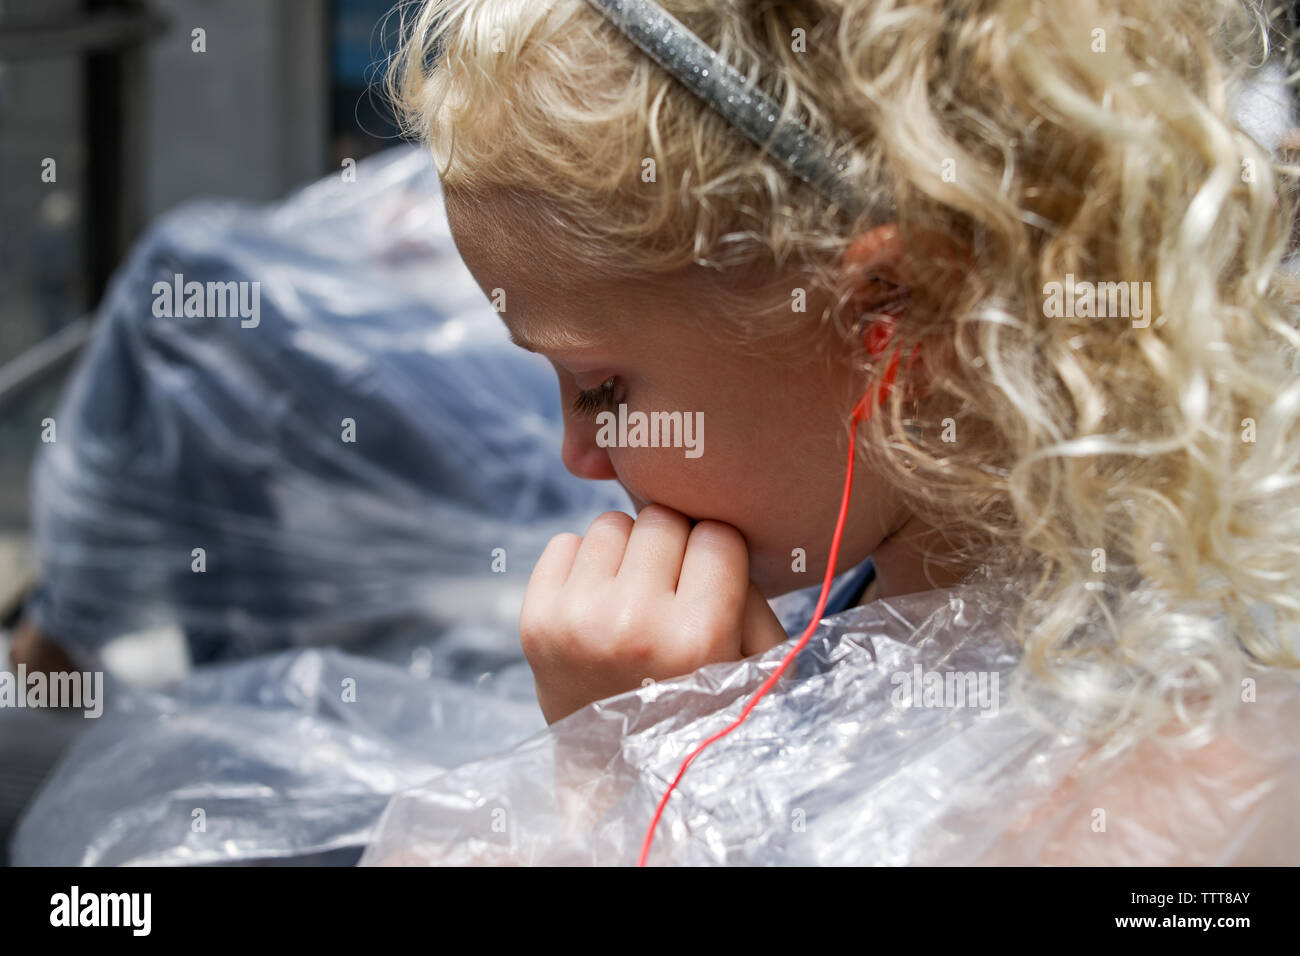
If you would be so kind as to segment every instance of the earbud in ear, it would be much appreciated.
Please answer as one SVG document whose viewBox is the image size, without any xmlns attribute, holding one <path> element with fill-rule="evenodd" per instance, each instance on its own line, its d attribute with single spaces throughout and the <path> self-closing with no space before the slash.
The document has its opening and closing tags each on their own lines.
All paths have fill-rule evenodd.
<svg viewBox="0 0 1300 956">
<path fill-rule="evenodd" d="M 853 421 L 855 425 L 868 419 L 875 409 L 888 400 L 892 390 L 901 358 L 901 349 L 895 351 L 887 366 L 880 382 L 864 393 L 853 410 Z M 888 344 L 888 339 L 880 350 L 883 351 Z"/>
<path fill-rule="evenodd" d="M 903 349 L 900 345 L 895 350 L 879 382 L 861 396 L 853 411 L 854 424 L 867 420 L 874 410 L 889 399 L 899 370 Z M 863 335 L 864 349 L 873 358 L 878 358 L 891 348 L 897 327 L 897 315 L 883 312 L 867 328 Z M 908 371 L 920 357 L 921 347 L 917 345 L 911 349 L 907 366 Z"/>
<path fill-rule="evenodd" d="M 883 354 L 889 346 L 896 329 L 896 319 L 893 315 L 884 314 L 870 323 L 863 335 L 864 348 L 871 357 L 876 358 Z"/>
</svg>

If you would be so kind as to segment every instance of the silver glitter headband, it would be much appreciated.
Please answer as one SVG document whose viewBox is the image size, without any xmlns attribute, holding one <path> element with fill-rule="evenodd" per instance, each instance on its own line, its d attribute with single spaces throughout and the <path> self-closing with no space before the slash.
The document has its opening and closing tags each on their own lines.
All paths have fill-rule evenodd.
<svg viewBox="0 0 1300 956">
<path fill-rule="evenodd" d="M 744 76 L 672 15 L 652 0 L 587 0 L 637 46 L 757 145 L 770 151 L 771 155 L 797 177 L 813 186 L 827 199 L 854 214 L 862 212 L 862 200 L 844 175 L 846 162 L 834 159 L 832 150 L 795 118 L 780 119 L 781 109 L 775 100 L 745 80 Z"/>
</svg>

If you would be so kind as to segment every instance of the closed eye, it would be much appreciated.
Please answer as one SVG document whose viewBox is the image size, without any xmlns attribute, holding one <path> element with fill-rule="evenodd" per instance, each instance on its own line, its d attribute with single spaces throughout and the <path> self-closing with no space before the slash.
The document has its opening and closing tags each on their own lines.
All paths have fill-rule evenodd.
<svg viewBox="0 0 1300 956">
<path fill-rule="evenodd" d="M 602 411 L 612 411 L 617 404 L 615 392 L 616 377 L 611 377 L 596 388 L 589 390 L 580 390 L 575 397 L 573 404 L 573 412 L 587 418 L 593 417 Z"/>
</svg>

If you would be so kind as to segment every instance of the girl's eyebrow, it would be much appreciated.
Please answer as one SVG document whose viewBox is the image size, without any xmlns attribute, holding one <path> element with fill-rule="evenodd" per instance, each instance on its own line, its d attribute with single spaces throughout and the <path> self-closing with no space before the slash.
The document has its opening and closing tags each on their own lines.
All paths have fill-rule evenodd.
<svg viewBox="0 0 1300 956">
<path fill-rule="evenodd" d="M 538 353 L 549 351 L 562 351 L 589 348 L 596 344 L 593 340 L 587 338 L 566 328 L 550 329 L 543 327 L 530 335 L 522 330 L 517 330 L 508 326 L 509 339 L 513 344 L 528 351 Z"/>
</svg>

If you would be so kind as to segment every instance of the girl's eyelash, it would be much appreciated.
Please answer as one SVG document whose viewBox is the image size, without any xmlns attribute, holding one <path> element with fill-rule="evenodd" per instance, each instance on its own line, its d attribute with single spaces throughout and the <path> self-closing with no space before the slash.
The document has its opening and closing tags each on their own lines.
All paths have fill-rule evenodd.
<svg viewBox="0 0 1300 956">
<path fill-rule="evenodd" d="M 601 411 L 612 410 L 616 405 L 614 385 L 616 381 L 616 377 L 611 377 L 596 388 L 578 392 L 574 399 L 573 408 L 575 413 L 588 417 L 592 417 Z"/>
</svg>

